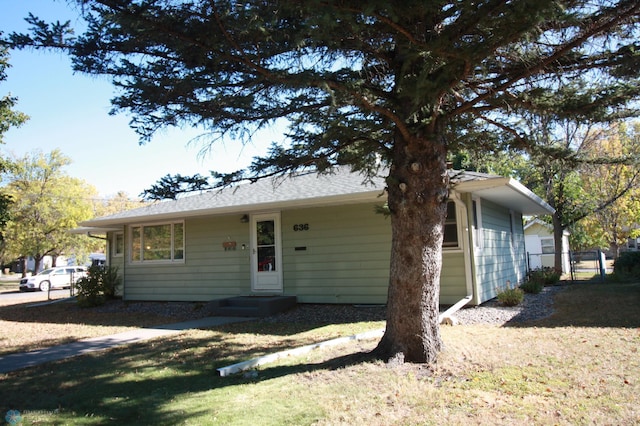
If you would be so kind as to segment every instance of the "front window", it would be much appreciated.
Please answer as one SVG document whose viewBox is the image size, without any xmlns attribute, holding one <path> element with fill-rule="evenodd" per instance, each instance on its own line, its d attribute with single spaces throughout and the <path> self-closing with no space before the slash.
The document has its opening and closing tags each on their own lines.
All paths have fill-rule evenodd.
<svg viewBox="0 0 640 426">
<path fill-rule="evenodd" d="M 180 261 L 184 260 L 184 224 L 180 222 L 163 224 L 132 226 L 131 231 L 131 261 L 136 262 L 163 262 Z"/>
</svg>

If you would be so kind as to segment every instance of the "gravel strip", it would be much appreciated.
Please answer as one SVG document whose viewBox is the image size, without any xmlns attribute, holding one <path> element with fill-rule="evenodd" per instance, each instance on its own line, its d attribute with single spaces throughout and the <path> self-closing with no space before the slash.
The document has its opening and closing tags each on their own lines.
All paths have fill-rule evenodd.
<svg viewBox="0 0 640 426">
<path fill-rule="evenodd" d="M 553 296 L 565 288 L 561 286 L 544 287 L 542 292 L 538 294 L 526 294 L 523 303 L 514 307 L 501 306 L 495 298 L 479 306 L 462 308 L 452 316 L 457 319 L 459 324 L 491 324 L 502 325 L 506 323 L 517 323 L 541 319 L 553 314 Z M 340 305 L 318 304 L 301 304 L 291 310 L 262 319 L 267 322 L 312 323 L 328 324 L 340 322 L 384 321 L 386 316 L 386 307 L 381 305 Z M 208 314 L 204 303 L 180 302 L 125 302 L 115 300 L 95 309 L 99 312 L 116 312 L 134 313 L 138 312 L 167 317 L 167 322 L 190 320 L 204 317 Z"/>
<path fill-rule="evenodd" d="M 464 307 L 453 315 L 457 320 L 459 324 L 491 324 L 502 325 L 509 322 L 514 323 L 525 322 L 545 318 L 553 313 L 553 296 L 564 288 L 560 286 L 544 287 L 542 292 L 538 294 L 526 294 L 523 303 L 514 307 L 501 306 L 495 298 L 479 306 Z M 277 322 L 296 322 L 319 323 L 373 321 L 384 321 L 386 317 L 386 308 L 382 306 L 342 305 L 307 305 L 300 305 L 292 310 L 264 319 L 264 321 Z"/>
<path fill-rule="evenodd" d="M 554 295 L 565 288 L 561 286 L 552 286 L 548 287 L 544 287 L 541 293 L 537 294 L 525 294 L 524 300 L 520 305 L 512 307 L 501 306 L 495 298 L 477 307 L 468 307 L 462 309 L 453 315 L 458 320 L 460 324 L 495 324 L 502 325 L 506 323 L 519 323 L 541 319 L 550 316 L 553 312 L 553 299 Z"/>
<path fill-rule="evenodd" d="M 182 321 L 197 319 L 208 316 L 206 311 L 201 308 L 206 304 L 193 302 L 133 302 L 118 300 L 110 300 L 105 305 L 95 308 L 96 312 L 113 313 L 142 313 L 155 315 L 163 317 L 167 317 L 167 322 Z"/>
</svg>

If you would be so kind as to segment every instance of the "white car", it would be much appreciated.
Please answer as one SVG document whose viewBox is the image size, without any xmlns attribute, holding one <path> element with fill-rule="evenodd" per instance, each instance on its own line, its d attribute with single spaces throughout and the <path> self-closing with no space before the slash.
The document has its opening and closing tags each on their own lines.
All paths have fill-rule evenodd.
<svg viewBox="0 0 640 426">
<path fill-rule="evenodd" d="M 36 275 L 21 279 L 19 285 L 20 291 L 37 291 L 35 290 L 46 291 L 56 288 L 69 288 L 72 283 L 76 283 L 79 279 L 87 275 L 87 269 L 82 266 L 67 266 L 63 267 L 57 267 L 44 270 Z"/>
</svg>

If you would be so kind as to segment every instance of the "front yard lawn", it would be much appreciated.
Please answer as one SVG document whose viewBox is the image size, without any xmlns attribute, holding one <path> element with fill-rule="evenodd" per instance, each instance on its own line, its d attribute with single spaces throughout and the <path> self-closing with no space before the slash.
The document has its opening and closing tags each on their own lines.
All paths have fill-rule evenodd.
<svg viewBox="0 0 640 426">
<path fill-rule="evenodd" d="M 208 330 L 192 330 L 179 335 L 84 356 L 0 376 L 0 415 L 11 409 L 20 411 L 24 423 L 96 425 L 100 424 L 291 425 L 502 424 L 640 424 L 640 408 L 637 403 L 640 392 L 640 284 L 576 284 L 556 296 L 556 314 L 542 321 L 511 327 L 483 325 L 442 327 L 445 348 L 437 365 L 408 365 L 392 368 L 365 355 L 377 342 L 352 343 L 287 359 L 246 374 L 221 378 L 216 368 L 279 350 L 381 327 L 381 321 L 329 325 L 258 321 L 233 324 Z"/>
</svg>

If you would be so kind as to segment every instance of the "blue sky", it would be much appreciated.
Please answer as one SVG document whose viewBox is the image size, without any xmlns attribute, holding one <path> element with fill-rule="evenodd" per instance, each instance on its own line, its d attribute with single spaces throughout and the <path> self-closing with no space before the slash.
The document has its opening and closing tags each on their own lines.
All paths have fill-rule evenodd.
<svg viewBox="0 0 640 426">
<path fill-rule="evenodd" d="M 69 59 L 60 53 L 28 51 L 11 51 L 8 79 L 0 83 L 0 95 L 10 94 L 19 98 L 15 109 L 30 116 L 30 120 L 21 127 L 12 129 L 5 135 L 5 144 L 0 146 L 3 155 L 21 156 L 39 149 L 46 153 L 56 148 L 72 159 L 72 164 L 65 169 L 68 175 L 79 178 L 96 187 L 102 196 L 108 197 L 122 190 L 134 197 L 167 173 L 188 175 L 196 173 L 207 175 L 209 170 L 230 171 L 246 166 L 255 155 L 263 154 L 271 141 L 277 137 L 273 132 L 262 132 L 262 137 L 245 147 L 230 141 L 215 146 L 212 154 L 203 157 L 198 155 L 202 145 L 188 142 L 200 133 L 194 129 L 172 129 L 157 135 L 149 144 L 139 146 L 137 134 L 128 126 L 129 118 L 126 114 L 109 115 L 110 100 L 116 92 L 110 82 L 105 78 L 73 73 Z M 23 20 L 30 12 L 46 21 L 65 21 L 78 22 L 77 16 L 64 0 L 0 0 L 0 30 L 6 33 L 13 31 L 26 31 L 28 24 Z"/>
</svg>

